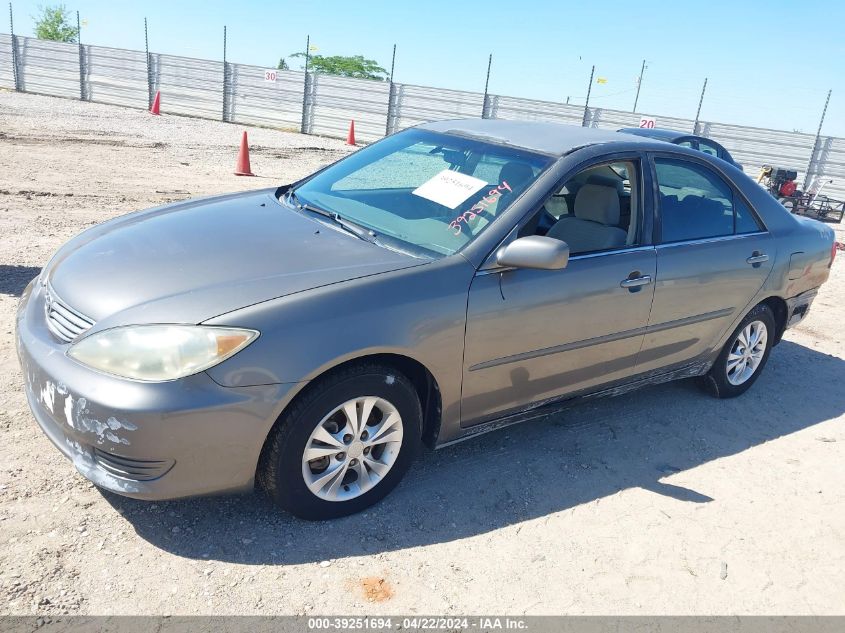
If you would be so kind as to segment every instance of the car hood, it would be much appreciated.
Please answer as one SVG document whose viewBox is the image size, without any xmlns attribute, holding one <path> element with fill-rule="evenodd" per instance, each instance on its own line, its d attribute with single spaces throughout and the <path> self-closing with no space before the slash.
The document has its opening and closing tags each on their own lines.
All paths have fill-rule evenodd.
<svg viewBox="0 0 845 633">
<path fill-rule="evenodd" d="M 418 265 L 426 261 L 369 243 L 280 204 L 270 189 L 177 203 L 118 218 L 84 232 L 63 246 L 52 259 L 41 278 L 50 282 L 54 293 L 66 304 L 97 322 L 97 329 L 123 324 L 165 322 L 198 323 L 226 312 L 285 295 L 361 277 Z"/>
</svg>

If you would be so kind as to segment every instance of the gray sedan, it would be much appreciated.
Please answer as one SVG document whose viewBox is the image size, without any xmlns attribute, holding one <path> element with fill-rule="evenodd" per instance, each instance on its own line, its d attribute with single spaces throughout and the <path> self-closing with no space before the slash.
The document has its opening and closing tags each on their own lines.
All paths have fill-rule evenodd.
<svg viewBox="0 0 845 633">
<path fill-rule="evenodd" d="M 804 318 L 834 259 L 832 230 L 819 223 L 792 215 L 734 166 L 690 149 L 619 133 L 541 123 L 469 120 L 432 123 L 395 134 L 289 186 L 178 203 L 121 217 L 83 232 L 60 249 L 22 295 L 17 320 L 17 341 L 30 407 L 43 431 L 83 475 L 100 487 L 134 498 L 157 499 L 246 490 L 257 484 L 285 509 L 305 518 L 330 518 L 361 510 L 385 496 L 400 480 L 422 445 L 441 447 L 505 425 L 544 416 L 587 396 L 613 394 L 678 378 L 695 377 L 717 398 L 739 396 L 755 382 L 785 330 Z"/>
</svg>

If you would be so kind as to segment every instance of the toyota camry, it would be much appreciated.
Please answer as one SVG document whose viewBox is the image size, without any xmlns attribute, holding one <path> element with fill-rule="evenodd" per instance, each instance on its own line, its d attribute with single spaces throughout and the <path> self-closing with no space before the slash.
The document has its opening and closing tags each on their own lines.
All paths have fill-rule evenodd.
<svg viewBox="0 0 845 633">
<path fill-rule="evenodd" d="M 692 149 L 615 132 L 537 122 L 469 120 L 429 123 L 389 136 L 297 182 L 263 190 L 192 200 L 127 215 L 88 229 L 60 248 L 22 295 L 17 318 L 17 343 L 30 408 L 42 430 L 83 476 L 105 489 L 142 500 L 263 489 L 284 509 L 310 519 L 331 518 L 362 510 L 394 489 L 422 446 L 442 447 L 509 424 L 548 415 L 587 396 L 614 394 L 679 378 L 696 378 L 716 398 L 738 397 L 757 380 L 785 330 L 805 317 L 834 260 L 833 231 L 818 222 L 794 216 L 733 165 Z"/>
</svg>

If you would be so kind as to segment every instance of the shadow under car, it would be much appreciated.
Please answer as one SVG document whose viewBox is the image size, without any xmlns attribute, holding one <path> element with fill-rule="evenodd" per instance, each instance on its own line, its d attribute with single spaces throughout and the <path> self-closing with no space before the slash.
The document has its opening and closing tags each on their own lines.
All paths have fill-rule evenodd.
<svg viewBox="0 0 845 633">
<path fill-rule="evenodd" d="M 828 389 L 824 397 L 789 399 L 790 392 L 818 393 L 819 386 L 845 371 L 844 360 L 784 340 L 771 355 L 767 368 L 751 390 L 737 399 L 721 400 L 710 398 L 690 379 L 662 385 L 614 398 L 588 401 L 557 414 L 484 435 L 467 442 L 423 454 L 394 493 L 374 507 L 356 515 L 324 522 L 306 522 L 280 511 L 263 494 L 200 498 L 154 503 L 138 501 L 103 492 L 104 497 L 133 525 L 138 535 L 165 551 L 188 558 L 217 560 L 246 564 L 293 564 L 397 550 L 466 538 L 577 506 L 635 486 L 688 503 L 719 502 L 701 492 L 660 481 L 665 477 L 793 433 L 845 413 L 845 390 Z M 764 417 L 760 404 L 775 402 Z"/>
</svg>

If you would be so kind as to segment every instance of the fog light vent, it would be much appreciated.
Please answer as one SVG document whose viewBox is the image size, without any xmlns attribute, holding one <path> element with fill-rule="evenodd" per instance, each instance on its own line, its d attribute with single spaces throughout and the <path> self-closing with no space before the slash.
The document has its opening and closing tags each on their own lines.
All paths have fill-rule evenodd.
<svg viewBox="0 0 845 633">
<path fill-rule="evenodd" d="M 94 448 L 94 458 L 99 467 L 114 476 L 135 481 L 149 481 L 162 476 L 175 464 L 174 460 L 145 460 L 123 457 Z"/>
</svg>

